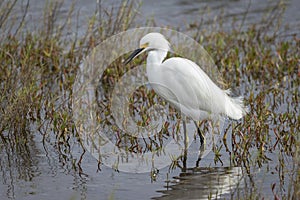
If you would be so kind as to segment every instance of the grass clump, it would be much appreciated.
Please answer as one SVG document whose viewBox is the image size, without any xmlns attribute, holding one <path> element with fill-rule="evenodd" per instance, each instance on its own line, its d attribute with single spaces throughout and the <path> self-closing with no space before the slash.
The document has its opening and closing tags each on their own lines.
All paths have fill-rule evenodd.
<svg viewBox="0 0 300 200">
<path fill-rule="evenodd" d="M 26 25 L 27 10 L 31 7 L 28 0 L 20 19 L 14 18 L 14 13 L 20 5 L 16 1 L 5 1 L 0 3 L 0 46 L 0 78 L 1 82 L 0 87 L 0 141 L 1 151 L 6 150 L 6 156 L 15 155 L 20 160 L 32 160 L 21 152 L 26 152 L 29 157 L 33 147 L 29 146 L 35 135 L 41 135 L 44 143 L 50 142 L 55 144 L 57 150 L 62 154 L 69 151 L 69 140 L 73 137 L 80 140 L 76 133 L 72 118 L 72 89 L 78 68 L 83 59 L 92 48 L 108 37 L 121 31 L 127 30 L 131 25 L 135 14 L 136 14 L 134 1 L 125 1 L 117 7 L 109 10 L 100 6 L 95 11 L 95 17 L 90 18 L 87 30 L 80 35 L 76 34 L 71 39 L 68 34 L 76 25 L 74 4 L 72 4 L 66 19 L 58 22 L 58 17 L 61 12 L 60 8 L 64 2 L 46 2 L 42 22 L 36 29 L 29 31 Z M 71 161 L 70 166 L 78 167 Z M 65 156 L 62 161 L 69 162 Z M 3 158 L 1 162 L 7 160 Z"/>
<path fill-rule="evenodd" d="M 251 26 L 245 30 L 233 27 L 230 32 L 217 31 L 209 32 L 201 31 L 201 27 L 194 27 L 196 34 L 202 36 L 200 41 L 217 62 L 220 71 L 230 88 L 239 88 L 239 90 L 234 92 L 244 96 L 246 104 L 250 106 L 250 113 L 246 115 L 243 121 L 230 124 L 227 130 L 232 139 L 229 143 L 225 139 L 223 144 L 231 157 L 231 161 L 234 166 L 243 166 L 246 170 L 250 187 L 248 193 L 246 190 L 246 197 L 252 199 L 259 198 L 263 198 L 265 191 L 271 190 L 275 198 L 289 199 L 292 198 L 296 199 L 299 198 L 299 188 L 294 184 L 299 182 L 299 161 L 298 157 L 299 149 L 299 135 L 300 131 L 299 110 L 299 69 L 300 41 L 297 35 L 289 37 L 282 37 L 282 35 L 289 35 L 282 32 L 280 35 L 277 30 L 280 25 L 280 18 L 274 18 L 270 17 L 268 24 L 273 24 L 268 26 Z M 279 176 L 273 180 L 273 184 L 267 186 L 263 185 L 263 191 L 260 191 L 262 186 L 256 182 L 257 178 L 255 172 L 265 166 L 269 166 L 265 176 L 271 176 L 275 173 Z M 276 13 L 272 14 L 276 16 L 281 16 Z M 254 190 L 255 195 L 251 194 Z"/>
</svg>

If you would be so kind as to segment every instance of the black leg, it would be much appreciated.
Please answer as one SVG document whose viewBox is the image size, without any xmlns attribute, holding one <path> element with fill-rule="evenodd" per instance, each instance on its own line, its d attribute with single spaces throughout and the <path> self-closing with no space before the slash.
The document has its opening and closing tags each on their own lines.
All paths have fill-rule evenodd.
<svg viewBox="0 0 300 200">
<path fill-rule="evenodd" d="M 199 134 L 201 146 L 205 143 L 205 138 L 198 125 L 196 121 L 194 121 L 195 127 L 196 125 L 198 136 Z"/>
<path fill-rule="evenodd" d="M 199 162 L 201 161 L 203 154 L 205 150 L 205 144 L 204 143 L 200 145 L 199 151 L 198 158 L 196 162 L 196 167 L 199 167 Z"/>
<path fill-rule="evenodd" d="M 184 138 L 184 153 L 182 158 L 184 159 L 182 159 L 183 165 L 182 172 L 186 172 L 186 169 L 187 165 L 186 167 L 187 157 L 187 152 L 188 142 L 188 138 L 186 124 L 186 117 L 184 117 L 183 122 Z"/>
<path fill-rule="evenodd" d="M 196 121 L 194 121 L 195 127 L 196 125 L 198 136 L 199 134 L 200 141 L 200 145 L 198 158 L 196 162 L 196 167 L 199 167 L 199 162 L 200 162 L 202 157 L 205 150 L 205 138 L 198 125 Z"/>
</svg>

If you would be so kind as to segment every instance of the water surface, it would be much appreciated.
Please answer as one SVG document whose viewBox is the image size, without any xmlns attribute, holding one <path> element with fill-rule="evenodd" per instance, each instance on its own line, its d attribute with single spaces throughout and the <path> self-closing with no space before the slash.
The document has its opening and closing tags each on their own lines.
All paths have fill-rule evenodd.
<svg viewBox="0 0 300 200">
<path fill-rule="evenodd" d="M 251 179 L 247 171 L 241 166 L 231 166 L 228 152 L 223 148 L 221 152 L 222 163 L 215 164 L 213 152 L 202 159 L 198 168 L 195 168 L 197 157 L 194 153 L 187 160 L 187 168 L 183 169 L 178 168 L 171 170 L 167 167 L 160 170 L 154 182 L 149 173 L 142 173 L 138 174 L 119 172 L 103 165 L 98 170 L 98 161 L 88 152 L 84 152 L 75 138 L 71 138 L 71 146 L 56 148 L 55 139 L 50 136 L 43 142 L 43 133 L 35 132 L 24 145 L 22 149 L 18 149 L 12 153 L 6 145 L 11 146 L 15 144 L 0 144 L 0 171 L 1 175 L 0 188 L 1 199 L 152 199 L 206 199 L 208 196 L 226 198 L 243 196 L 244 188 L 255 182 L 260 188 L 265 197 L 273 197 L 270 187 L 279 174 L 266 172 L 277 171 L 279 151 L 268 156 L 274 161 L 261 168 L 251 169 Z M 256 0 L 248 1 L 194 1 L 182 0 L 168 1 L 155 0 L 151 1 L 144 1 L 137 18 L 137 23 L 144 23 L 148 19 L 153 18 L 157 26 L 166 26 L 183 30 L 188 30 L 189 25 L 199 21 L 199 17 L 203 17 L 204 22 L 203 28 L 210 28 L 209 24 L 214 23 L 214 17 L 224 13 L 225 25 L 229 26 L 234 19 L 245 27 L 253 23 L 258 23 L 274 3 L 270 1 L 260 1 Z M 289 22 L 288 32 L 282 32 L 283 35 L 295 33 L 299 34 L 300 26 L 300 16 L 298 12 L 300 8 L 300 2 L 296 0 L 286 1 L 287 8 L 284 14 L 283 22 Z M 91 0 L 77 1 L 74 9 L 79 12 L 78 32 L 82 34 L 86 27 L 88 19 L 95 12 L 96 2 Z M 44 6 L 44 1 L 32 0 L 30 4 L 29 12 L 26 18 L 29 31 L 39 26 L 41 16 Z M 59 17 L 62 21 L 66 16 L 72 1 L 66 1 L 62 6 Z M 118 1 L 103 1 L 103 6 L 118 5 Z M 24 7 L 24 2 L 19 5 L 20 10 L 16 10 L 16 16 L 21 17 L 21 11 Z M 195 141 L 190 150 L 197 152 L 199 143 Z M 80 167 L 76 162 L 82 158 Z M 292 158 L 283 158 L 292 163 Z M 75 33 L 67 33 L 72 37 Z M 208 14 L 202 15 L 198 14 L 204 12 Z M 252 156 L 257 156 L 255 151 Z M 77 171 L 73 170 L 74 164 Z M 287 189 L 288 183 L 283 188 Z M 229 137 L 227 142 L 231 142 Z"/>
</svg>

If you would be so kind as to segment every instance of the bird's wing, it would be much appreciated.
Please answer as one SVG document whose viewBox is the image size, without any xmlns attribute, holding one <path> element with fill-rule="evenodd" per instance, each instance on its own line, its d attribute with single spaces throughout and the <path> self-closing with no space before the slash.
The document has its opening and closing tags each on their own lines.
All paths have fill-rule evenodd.
<svg viewBox="0 0 300 200">
<path fill-rule="evenodd" d="M 209 112 L 222 112 L 222 104 L 224 101 L 224 91 L 220 89 L 217 85 L 215 85 L 205 72 L 195 63 L 187 59 L 176 57 L 168 59 L 162 63 L 159 69 L 160 78 L 161 84 L 166 88 L 162 89 L 155 89 L 162 97 L 174 103 L 175 102 L 180 104 L 184 106 L 188 109 L 195 110 L 203 110 Z"/>
</svg>

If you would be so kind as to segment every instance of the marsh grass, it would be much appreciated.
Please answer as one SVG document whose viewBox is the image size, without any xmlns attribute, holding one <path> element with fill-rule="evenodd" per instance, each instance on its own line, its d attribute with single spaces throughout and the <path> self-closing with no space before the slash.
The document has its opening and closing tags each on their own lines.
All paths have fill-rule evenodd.
<svg viewBox="0 0 300 200">
<path fill-rule="evenodd" d="M 43 26 L 35 32 L 23 32 L 28 3 L 20 21 L 12 18 L 12 12 L 17 0 L 0 3 L 0 29 L 5 31 L 0 31 L 0 72 L 0 106 L 0 148 L 7 158 L 1 158 L 0 166 L 13 156 L 17 166 L 22 167 L 22 163 L 33 162 L 30 157 L 32 139 L 36 133 L 43 137 L 43 144 L 52 143 L 62 163 L 82 175 L 83 171 L 80 165 L 82 157 L 73 157 L 70 143 L 74 142 L 80 145 L 80 138 L 77 134 L 72 118 L 72 88 L 78 68 L 82 60 L 92 48 L 110 36 L 130 28 L 137 13 L 133 1 L 125 1 L 118 8 L 104 9 L 99 3 L 99 9 L 91 19 L 85 34 L 66 40 L 65 34 L 72 23 L 77 23 L 72 16 L 77 15 L 72 6 L 65 23 L 57 25 L 57 21 L 60 5 L 53 3 L 46 4 L 43 22 Z M 272 10 L 263 21 L 264 26 L 254 25 L 242 30 L 239 26 L 233 26 L 230 32 L 223 31 L 221 20 L 217 30 L 211 31 L 202 29 L 203 23 L 194 23 L 190 30 L 195 33 L 194 37 L 200 42 L 214 59 L 229 88 L 241 88 L 234 93 L 244 95 L 246 104 L 250 106 L 250 113 L 241 121 L 229 123 L 225 135 L 231 135 L 232 141 L 223 140 L 223 145 L 214 149 L 217 163 L 222 161 L 221 148 L 226 148 L 229 154 L 232 165 L 245 167 L 249 182 L 244 183 L 251 186 L 235 196 L 250 199 L 264 198 L 263 191 L 259 190 L 260 185 L 255 182 L 253 171 L 266 165 L 273 165 L 267 173 L 279 174 L 274 183 L 268 186 L 273 193 L 275 198 L 296 199 L 300 196 L 300 165 L 299 161 L 300 149 L 299 87 L 300 43 L 299 36 L 285 38 L 278 30 L 281 22 L 281 14 L 284 7 L 280 4 L 277 10 Z M 139 139 L 122 133 L 113 123 L 113 119 L 110 113 L 110 105 L 109 101 L 111 90 L 122 75 L 129 70 L 130 66 L 123 67 L 121 58 L 106 69 L 100 82 L 104 92 L 104 98 L 99 100 L 99 122 L 115 139 L 116 145 L 127 149 L 132 152 L 145 152 L 159 149 L 169 137 L 175 137 L 179 134 L 180 116 L 172 107 L 168 108 L 170 115 L 161 132 L 153 137 Z M 149 118 L 147 108 L 154 104 L 168 105 L 152 91 L 142 86 L 131 97 L 131 113 L 137 116 L 137 122 L 142 125 L 147 125 Z M 174 159 L 173 169 L 180 164 L 180 160 Z M 23 179 L 30 179 L 29 175 Z"/>
<path fill-rule="evenodd" d="M 32 148 L 29 143 L 37 133 L 43 137 L 43 144 L 51 143 L 55 146 L 61 161 L 76 170 L 81 170 L 78 160 L 74 162 L 71 152 L 70 143 L 72 138 L 80 139 L 76 133 L 72 118 L 71 106 L 72 89 L 78 67 L 82 60 L 92 48 L 109 36 L 128 29 L 136 12 L 133 1 L 125 1 L 115 10 L 106 11 L 105 9 L 96 11 L 95 16 L 102 15 L 100 20 L 91 19 L 87 30 L 80 38 L 77 34 L 70 41 L 67 36 L 69 30 L 76 21 L 73 21 L 75 14 L 73 4 L 64 22 L 57 22 L 62 2 L 46 1 L 42 23 L 37 30 L 29 32 L 25 26 L 26 22 L 25 16 L 29 5 L 27 0 L 26 8 L 20 19 L 15 18 L 13 12 L 17 5 L 17 1 L 7 1 L 0 4 L 0 24 L 1 28 L 0 37 L 1 44 L 0 53 L 0 72 L 1 87 L 0 91 L 1 107 L 0 115 L 1 121 L 0 125 L 1 151 L 5 151 L 6 156 L 1 158 L 1 165 L 9 161 L 13 156 L 15 161 L 31 161 L 30 154 Z M 17 164 L 18 168 L 25 165 Z"/>
<path fill-rule="evenodd" d="M 221 66 L 220 70 L 227 81 L 234 87 L 238 86 L 244 89 L 239 93 L 245 96 L 245 101 L 250 107 L 250 113 L 246 116 L 242 122 L 232 123 L 230 131 L 232 140 L 229 145 L 233 148 L 229 150 L 232 162 L 234 166 L 242 166 L 246 169 L 250 182 L 248 184 L 249 191 L 245 193 L 247 199 L 264 198 L 263 191 L 259 190 L 262 185 L 255 183 L 255 171 L 265 166 L 270 166 L 265 175 L 278 173 L 278 180 L 273 183 L 270 187 L 274 195 L 274 199 L 295 199 L 299 198 L 299 188 L 296 187 L 299 182 L 300 163 L 298 158 L 299 150 L 299 135 L 300 131 L 299 110 L 299 61 L 300 45 L 299 40 L 296 36 L 287 40 L 282 40 L 276 35 L 261 34 L 266 30 L 255 27 L 251 27 L 247 31 L 239 32 L 234 31 L 230 34 L 220 32 L 207 36 L 213 40 L 207 40 L 213 44 L 218 44 L 222 41 L 218 48 L 207 48 L 210 53 L 214 54 Z M 224 139 L 224 145 L 227 149 L 228 145 Z M 228 45 L 233 47 L 228 51 Z M 228 52 L 225 55 L 221 52 Z"/>
<path fill-rule="evenodd" d="M 268 26 L 253 26 L 244 31 L 241 31 L 233 28 L 230 34 L 222 31 L 208 34 L 202 33 L 203 42 L 209 52 L 217 61 L 217 65 L 223 67 L 219 69 L 227 83 L 233 88 L 237 86 L 241 88 L 240 94 L 245 97 L 245 101 L 250 107 L 250 113 L 245 117 L 243 121 L 230 124 L 229 128 L 232 140 L 230 145 L 228 145 L 224 139 L 224 146 L 229 150 L 232 162 L 234 166 L 243 166 L 247 171 L 251 185 L 246 197 L 252 199 L 264 197 L 258 186 L 253 179 L 255 170 L 267 165 L 272 167 L 265 174 L 278 174 L 278 178 L 279 186 L 275 181 L 270 187 L 274 195 L 274 198 L 293 199 L 299 198 L 299 188 L 295 185 L 299 184 L 299 136 L 300 130 L 299 109 L 299 64 L 300 42 L 297 36 L 290 37 L 289 39 L 282 39 L 279 34 L 286 34 L 277 32 L 280 22 L 280 18 L 269 17 Z M 273 12 L 269 15 L 281 16 L 279 9 L 277 12 Z M 227 147 L 232 146 L 231 150 Z"/>
</svg>

